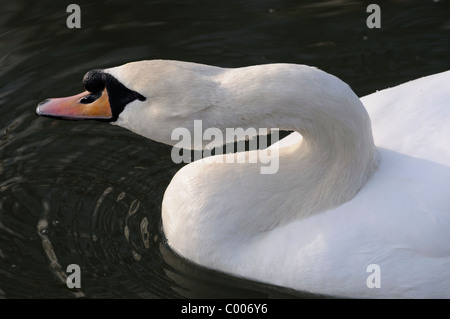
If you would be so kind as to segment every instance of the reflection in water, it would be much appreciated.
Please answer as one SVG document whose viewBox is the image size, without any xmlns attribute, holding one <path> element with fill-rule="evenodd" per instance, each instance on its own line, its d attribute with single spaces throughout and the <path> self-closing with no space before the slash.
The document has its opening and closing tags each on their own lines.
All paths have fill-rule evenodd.
<svg viewBox="0 0 450 319">
<path fill-rule="evenodd" d="M 56 121 L 37 117 L 34 113 L 37 103 L 48 97 L 72 95 L 81 91 L 81 77 L 90 69 L 115 66 L 129 61 L 158 58 L 183 60 L 230 67 L 275 62 L 290 62 L 314 65 L 342 78 L 361 95 L 425 75 L 448 69 L 449 26 L 448 5 L 443 1 L 393 1 L 382 5 L 382 28 L 377 31 L 367 29 L 365 6 L 359 1 L 231 1 L 207 4 L 203 1 L 138 1 L 123 3 L 107 1 L 77 1 L 82 11 L 82 28 L 78 30 L 65 28 L 66 7 L 49 0 L 15 1 L 2 4 L 0 18 L 0 298 L 79 298 L 262 297 L 317 297 L 227 276 L 190 264 L 172 252 L 163 241 L 160 212 L 163 194 L 172 177 L 181 166 L 170 160 L 170 147 L 145 139 L 105 123 Z M 66 266 L 77 263 L 81 268 L 81 289 L 67 289 Z"/>
</svg>

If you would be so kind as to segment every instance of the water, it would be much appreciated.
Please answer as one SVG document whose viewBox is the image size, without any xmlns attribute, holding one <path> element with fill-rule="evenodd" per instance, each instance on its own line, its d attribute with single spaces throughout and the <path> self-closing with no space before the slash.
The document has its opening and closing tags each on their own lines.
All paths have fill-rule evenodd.
<svg viewBox="0 0 450 319">
<path fill-rule="evenodd" d="M 381 4 L 381 29 L 368 29 L 366 25 L 366 4 L 360 1 L 124 1 L 120 4 L 112 1 L 75 1 L 81 8 L 81 29 L 66 28 L 66 7 L 70 2 L 38 1 L 3 1 L 0 16 L 0 298 L 133 298 L 230 297 L 312 297 L 306 294 L 231 277 L 196 266 L 175 255 L 164 243 L 160 213 L 163 194 L 172 177 L 181 166 L 170 160 L 170 147 L 143 138 L 105 123 L 60 121 L 37 117 L 34 112 L 37 103 L 49 97 L 66 96 L 81 92 L 81 78 L 90 69 L 115 66 L 130 61 L 159 58 L 181 60 L 230 67 L 276 62 L 288 62 L 314 65 L 340 77 L 360 96 L 416 78 L 450 69 L 450 7 L 448 1 L 400 1 Z M 66 266 L 77 263 L 82 269 L 81 289 L 68 289 L 65 283 L 67 277 Z"/>
</svg>

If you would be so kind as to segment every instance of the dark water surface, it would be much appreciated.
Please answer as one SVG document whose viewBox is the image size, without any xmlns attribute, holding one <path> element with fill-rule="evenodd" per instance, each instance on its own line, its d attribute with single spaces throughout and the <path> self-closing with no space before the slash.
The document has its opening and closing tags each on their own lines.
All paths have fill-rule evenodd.
<svg viewBox="0 0 450 319">
<path fill-rule="evenodd" d="M 127 1 L 2 1 L 0 13 L 0 298 L 166 298 L 189 297 L 312 297 L 297 292 L 230 277 L 193 265 L 174 255 L 165 244 L 161 229 L 160 211 L 163 194 L 172 177 L 181 166 L 170 160 L 170 147 L 143 138 L 125 130 L 105 123 L 59 121 L 35 116 L 36 105 L 45 98 L 72 95 L 82 91 L 81 80 L 86 71 L 144 59 L 174 59 L 230 67 L 276 62 L 290 62 L 317 66 L 349 83 L 360 96 L 416 78 L 450 69 L 450 6 L 448 1 L 381 1 L 381 29 L 368 29 L 366 23 L 368 2 L 360 1 Z M 65 285 L 68 264 L 79 264 L 82 270 L 82 289 L 70 289 Z M 81 29 L 68 29 L 66 7 L 73 2 L 81 6 Z"/>
</svg>

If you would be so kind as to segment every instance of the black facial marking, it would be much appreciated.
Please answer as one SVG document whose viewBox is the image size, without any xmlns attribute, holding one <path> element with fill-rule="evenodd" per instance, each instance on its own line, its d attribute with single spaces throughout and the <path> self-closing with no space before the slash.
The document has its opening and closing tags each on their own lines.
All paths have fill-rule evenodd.
<svg viewBox="0 0 450 319">
<path fill-rule="evenodd" d="M 99 92 L 92 93 L 84 97 L 80 100 L 80 103 L 85 104 L 89 104 L 93 102 L 99 98 L 102 94 L 102 92 L 101 91 L 97 91 Z"/>
<path fill-rule="evenodd" d="M 120 113 L 125 109 L 126 105 L 136 100 L 145 101 L 146 99 L 144 96 L 135 91 L 131 90 L 126 87 L 112 75 L 108 73 L 104 73 L 102 69 L 98 69 L 87 72 L 83 79 L 83 84 L 86 90 L 94 93 L 85 97 L 86 101 L 79 101 L 82 103 L 90 103 L 100 96 L 96 94 L 100 92 L 106 87 L 107 92 L 112 113 L 112 118 L 106 121 L 116 121 L 118 118 Z"/>
<path fill-rule="evenodd" d="M 105 83 L 104 74 L 102 70 L 100 69 L 96 69 L 88 72 L 87 72 L 83 78 L 83 85 L 87 91 L 92 92 L 97 92 L 102 91 L 105 87 Z"/>
</svg>

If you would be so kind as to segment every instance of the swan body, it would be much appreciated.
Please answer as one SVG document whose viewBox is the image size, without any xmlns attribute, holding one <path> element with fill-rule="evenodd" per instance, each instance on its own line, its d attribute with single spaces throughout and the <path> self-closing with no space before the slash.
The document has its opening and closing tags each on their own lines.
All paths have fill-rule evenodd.
<svg viewBox="0 0 450 319">
<path fill-rule="evenodd" d="M 295 132 L 271 147 L 279 153 L 279 170 L 273 175 L 260 174 L 260 163 L 233 163 L 201 159 L 185 166 L 174 176 L 165 193 L 162 208 L 163 230 L 170 246 L 180 255 L 198 264 L 234 275 L 309 292 L 343 297 L 434 298 L 450 298 L 450 148 L 448 142 L 450 135 L 450 93 L 443 84 L 450 81 L 450 71 L 406 83 L 359 99 L 348 86 L 337 78 L 315 68 L 290 64 L 273 64 L 232 69 L 175 61 L 154 60 L 136 62 L 87 74 L 84 83 L 88 92 L 77 97 L 77 101 L 93 103 L 96 114 L 73 109 L 73 103 L 56 99 L 38 105 L 37 113 L 45 116 L 69 118 L 101 118 L 157 141 L 174 145 L 171 134 L 174 128 L 183 127 L 193 131 L 193 121 L 200 118 L 205 126 L 224 130 L 228 127 L 279 128 Z M 227 159 L 235 154 L 215 155 Z M 377 285 L 370 284 L 375 276 Z"/>
</svg>

